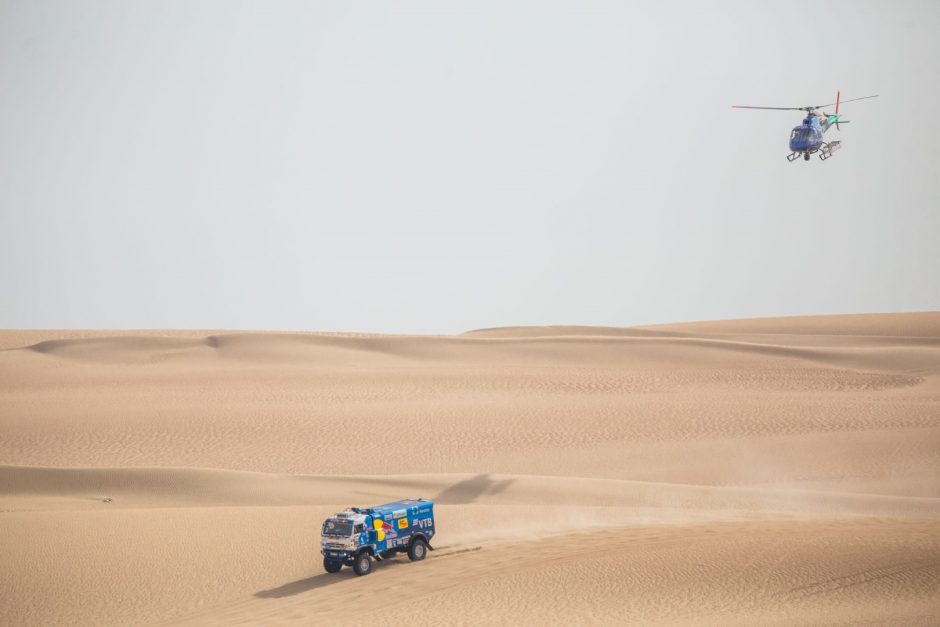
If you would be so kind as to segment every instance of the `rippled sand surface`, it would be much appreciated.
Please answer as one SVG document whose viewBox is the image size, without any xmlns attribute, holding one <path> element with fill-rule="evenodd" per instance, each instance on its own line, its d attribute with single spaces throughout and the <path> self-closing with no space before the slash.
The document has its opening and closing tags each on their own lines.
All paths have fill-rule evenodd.
<svg viewBox="0 0 940 627">
<path fill-rule="evenodd" d="M 877 624 L 934 625 L 940 618 L 940 313 L 745 320 L 636 328 L 542 327 L 488 329 L 451 337 L 201 331 L 0 331 L 0 624 L 428 624 Z M 368 577 L 323 573 L 318 544 L 319 522 L 332 511 L 411 496 L 437 499 L 438 533 L 430 559 L 414 565 L 401 557 L 381 563 Z"/>
</svg>

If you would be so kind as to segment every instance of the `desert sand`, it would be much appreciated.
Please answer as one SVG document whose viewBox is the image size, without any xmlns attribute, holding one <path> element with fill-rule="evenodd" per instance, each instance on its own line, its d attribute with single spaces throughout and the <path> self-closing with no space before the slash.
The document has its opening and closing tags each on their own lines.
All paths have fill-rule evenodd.
<svg viewBox="0 0 940 627">
<path fill-rule="evenodd" d="M 635 624 L 640 625 L 940 625 L 940 312 L 766 319 L 625 328 L 539 327 L 491 329 L 450 336 L 179 331 L 0 331 L 0 625 L 268 624 L 337 625 Z M 322 572 L 318 533 L 323 517 L 351 505 L 368 505 L 405 497 L 435 498 L 438 532 L 430 558 L 415 564 L 402 557 L 380 563 L 367 577 Z"/>
</svg>

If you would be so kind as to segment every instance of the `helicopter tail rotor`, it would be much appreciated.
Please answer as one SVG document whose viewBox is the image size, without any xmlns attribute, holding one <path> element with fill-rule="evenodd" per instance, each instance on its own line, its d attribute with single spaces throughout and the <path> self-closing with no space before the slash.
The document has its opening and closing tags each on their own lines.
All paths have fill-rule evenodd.
<svg viewBox="0 0 940 627">
<path fill-rule="evenodd" d="M 849 123 L 849 121 L 839 119 L 839 109 L 841 102 L 841 92 L 837 90 L 837 98 L 835 104 L 835 118 L 834 124 L 837 130 L 841 130 L 840 125 L 844 123 Z M 851 99 L 844 102 L 850 102 L 878 97 L 877 95 L 869 96 Z M 825 106 L 831 106 L 829 105 L 822 105 Z"/>
<path fill-rule="evenodd" d="M 838 119 L 840 99 L 841 95 L 841 91 L 837 91 L 837 97 L 835 105 L 835 111 L 836 119 L 835 124 L 837 131 L 841 131 L 840 124 L 839 119 Z"/>
</svg>

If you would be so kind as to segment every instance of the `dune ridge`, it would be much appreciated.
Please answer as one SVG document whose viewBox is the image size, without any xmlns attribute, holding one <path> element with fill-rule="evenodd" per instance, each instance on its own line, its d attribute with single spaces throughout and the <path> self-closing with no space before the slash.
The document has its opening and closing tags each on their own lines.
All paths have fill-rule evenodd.
<svg viewBox="0 0 940 627">
<path fill-rule="evenodd" d="M 937 624 L 940 615 L 940 312 L 706 322 L 621 329 L 565 326 L 482 329 L 455 336 L 205 331 L 0 331 L 0 562 L 0 624 L 399 624 L 548 624 L 594 622 L 625 624 Z M 349 505 L 365 505 L 409 496 L 436 498 L 439 523 L 438 549 L 421 565 L 393 559 L 367 578 L 321 572 L 317 534 L 322 517 Z"/>
<path fill-rule="evenodd" d="M 25 495 L 23 507 L 35 512 L 47 497 L 51 509 L 100 509 L 106 497 L 108 509 L 174 507 L 241 506 L 320 506 L 343 507 L 349 500 L 348 492 L 372 490 L 375 498 L 394 500 L 398 494 L 434 495 L 435 502 L 443 505 L 481 503 L 531 507 L 543 505 L 574 508 L 591 507 L 653 508 L 660 512 L 670 509 L 670 518 L 682 519 L 682 510 L 690 510 L 689 519 L 699 519 L 704 511 L 733 519 L 766 514 L 801 516 L 822 513 L 845 516 L 901 515 L 940 519 L 940 498 L 760 487 L 721 486 L 538 475 L 469 474 L 371 475 L 287 475 L 241 471 L 183 468 L 68 468 L 0 466 L 0 496 L 13 511 L 24 511 L 15 506 L 17 497 Z"/>
</svg>

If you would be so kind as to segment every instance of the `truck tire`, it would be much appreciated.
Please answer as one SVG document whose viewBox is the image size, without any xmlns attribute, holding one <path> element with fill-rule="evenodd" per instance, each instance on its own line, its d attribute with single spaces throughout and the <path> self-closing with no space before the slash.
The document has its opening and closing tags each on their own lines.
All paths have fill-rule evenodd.
<svg viewBox="0 0 940 627">
<path fill-rule="evenodd" d="M 356 557 L 352 567 L 357 576 L 362 576 L 370 573 L 372 569 L 372 557 L 367 553 L 363 552 Z"/>
<path fill-rule="evenodd" d="M 324 558 L 323 565 L 326 572 L 331 573 L 336 573 L 340 571 L 343 565 L 341 561 L 331 559 L 327 558 Z"/>
<path fill-rule="evenodd" d="M 419 538 L 410 544 L 408 551 L 408 556 L 411 561 L 421 561 L 426 557 L 428 549 L 427 543 L 423 539 Z"/>
</svg>

